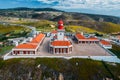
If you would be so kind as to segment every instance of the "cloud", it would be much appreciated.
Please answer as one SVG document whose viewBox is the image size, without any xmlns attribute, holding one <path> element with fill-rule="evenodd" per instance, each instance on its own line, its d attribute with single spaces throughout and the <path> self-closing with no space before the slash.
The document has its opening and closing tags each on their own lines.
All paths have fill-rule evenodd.
<svg viewBox="0 0 120 80">
<path fill-rule="evenodd" d="M 95 14 L 93 13 L 98 14 L 102 14 L 109 15 L 120 16 L 119 12 L 120 14 L 120 0 L 36 0 L 39 1 L 41 3 L 46 3 L 44 4 L 53 5 L 50 7 L 63 10 L 73 12 L 71 11 L 78 12 L 92 13 Z M 56 5 L 55 3 L 56 1 Z"/>
<path fill-rule="evenodd" d="M 0 6 L 1 4 L 0 8 L 7 8 L 22 7 L 36 7 L 40 8 L 47 7 L 54 8 L 67 11 L 74 12 L 72 11 L 77 12 L 89 13 L 104 14 L 113 15 L 117 16 L 116 15 L 120 16 L 120 0 L 0 0 Z"/>
<path fill-rule="evenodd" d="M 36 0 L 47 4 L 51 4 L 55 2 L 59 2 L 56 0 Z"/>
<path fill-rule="evenodd" d="M 31 2 L 36 1 L 40 4 L 43 4 L 41 3 L 48 5 L 52 5 L 53 8 L 66 9 L 81 9 L 79 8 L 83 9 L 87 9 L 98 10 L 110 10 L 115 9 L 116 10 L 120 10 L 119 6 L 120 8 L 120 0 L 12 0 L 10 0 L 15 2 L 13 3 L 18 2 L 23 2 L 21 1 L 27 2 Z M 9 0 L 7 0 L 9 1 L 11 1 Z"/>
<path fill-rule="evenodd" d="M 92 10 L 96 9 L 100 9 L 98 10 L 102 9 L 103 11 L 103 9 L 106 10 L 110 9 L 108 10 L 113 9 L 120 9 L 119 7 L 120 5 L 120 0 L 38 0 L 38 1 L 48 4 L 53 4 L 54 2 L 58 2 L 58 4 L 54 4 L 56 5 L 52 7 L 57 8 L 69 9 L 67 8 L 74 9 L 78 8 L 89 9 L 94 9 Z"/>
</svg>

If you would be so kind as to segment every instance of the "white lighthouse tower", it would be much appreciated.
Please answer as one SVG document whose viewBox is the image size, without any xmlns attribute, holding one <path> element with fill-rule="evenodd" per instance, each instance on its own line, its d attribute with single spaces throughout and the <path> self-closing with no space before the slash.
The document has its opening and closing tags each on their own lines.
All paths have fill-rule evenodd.
<svg viewBox="0 0 120 80">
<path fill-rule="evenodd" d="M 61 20 L 60 20 L 58 22 L 58 30 L 56 31 L 58 31 L 57 35 L 57 39 L 61 41 L 64 40 L 64 34 L 65 30 L 63 25 L 63 21 Z"/>
</svg>

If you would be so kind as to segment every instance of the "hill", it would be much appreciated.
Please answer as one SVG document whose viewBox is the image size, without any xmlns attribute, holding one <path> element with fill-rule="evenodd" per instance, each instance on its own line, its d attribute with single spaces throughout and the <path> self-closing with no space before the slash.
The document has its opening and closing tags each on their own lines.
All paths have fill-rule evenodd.
<svg viewBox="0 0 120 80">
<path fill-rule="evenodd" d="M 0 10 L 5 11 L 52 11 L 59 12 L 63 12 L 63 11 L 51 8 L 33 8 L 21 7 L 17 7 L 19 8 L 14 8 L 4 9 L 0 9 Z"/>
<path fill-rule="evenodd" d="M 71 20 L 67 21 L 66 19 L 66 22 L 64 18 L 64 25 L 67 32 L 77 32 L 75 31 L 80 32 L 81 31 L 91 33 L 96 33 L 94 32 L 103 33 L 109 33 L 110 34 L 115 32 L 119 32 L 120 30 L 120 25 L 118 24 L 113 23 L 109 22 L 102 22 L 90 21 L 92 22 L 88 21 L 84 21 L 74 20 L 75 21 Z M 42 20 L 38 20 L 40 21 L 32 22 L 25 22 L 19 21 L 21 22 L 16 24 L 22 24 L 31 26 L 35 26 L 37 29 L 38 30 L 43 31 L 43 32 L 55 30 L 57 27 L 57 23 L 54 21 Z"/>
<path fill-rule="evenodd" d="M 63 20 L 65 24 L 65 26 L 73 25 L 76 26 L 81 26 L 89 28 L 99 32 L 108 33 L 120 32 L 120 19 L 119 17 L 109 16 L 104 15 L 88 14 L 82 13 L 70 12 L 66 12 L 50 8 L 26 8 L 21 7 L 21 8 L 4 9 L 0 9 L 0 16 L 6 16 L 9 18 L 5 18 L 9 20 L 10 18 L 8 17 L 16 17 L 20 18 L 21 21 L 21 18 L 25 18 L 34 19 L 40 20 L 40 23 L 38 20 L 37 24 L 35 21 L 35 25 L 33 22 L 27 23 L 27 25 L 35 26 L 36 27 L 40 29 L 45 28 L 45 26 L 47 27 L 46 31 L 48 29 L 52 30 L 49 25 L 51 24 L 51 22 L 56 22 L 60 19 L 64 19 Z M 50 21 L 50 24 L 42 25 L 47 21 L 47 23 Z M 46 21 L 44 21 L 45 19 Z M 43 20 L 43 24 L 42 22 Z M 24 23 L 26 24 L 26 22 Z M 53 26 L 53 23 L 52 24 Z"/>
<path fill-rule="evenodd" d="M 92 21 L 91 22 L 89 21 L 69 21 L 65 22 L 67 24 L 65 25 L 69 25 L 72 26 L 70 25 L 81 26 L 86 27 L 100 32 L 112 34 L 110 33 L 119 32 L 120 32 L 120 24 L 117 24 L 109 22 L 98 22 L 94 21 L 96 22 Z M 80 28 L 79 26 L 78 28 Z"/>
<path fill-rule="evenodd" d="M 0 16 L 14 17 L 27 18 L 42 19 L 53 20 L 53 21 L 57 20 L 61 18 L 64 19 L 65 17 L 65 20 L 83 20 L 92 21 L 90 20 L 94 21 L 107 22 L 118 23 L 116 24 L 120 23 L 120 19 L 119 17 L 111 16 L 101 15 L 91 14 L 81 13 L 71 12 L 67 12 L 51 8 L 33 8 L 19 7 L 21 8 L 16 8 L 4 9 L 0 9 Z M 42 16 L 46 16 L 46 17 L 42 17 Z M 49 18 L 46 18 L 47 16 Z"/>
<path fill-rule="evenodd" d="M 120 64 L 110 63 L 95 61 L 88 59 L 72 59 L 68 60 L 64 59 L 48 58 L 39 58 L 35 59 L 13 59 L 5 61 L 1 60 L 0 61 L 0 80 L 55 80 L 53 79 L 59 80 L 60 74 L 61 72 L 61 79 L 63 76 L 64 80 L 98 80 L 109 79 L 118 80 L 120 79 L 119 74 L 120 76 L 119 70 L 120 72 Z"/>
</svg>

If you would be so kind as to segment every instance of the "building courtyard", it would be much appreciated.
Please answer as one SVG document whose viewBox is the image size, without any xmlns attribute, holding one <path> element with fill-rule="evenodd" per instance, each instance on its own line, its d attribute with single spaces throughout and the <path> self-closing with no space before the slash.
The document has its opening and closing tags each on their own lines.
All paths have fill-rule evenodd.
<svg viewBox="0 0 120 80">
<path fill-rule="evenodd" d="M 66 54 L 53 54 L 49 53 L 49 44 L 50 38 L 48 37 L 46 37 L 41 45 L 41 47 L 40 45 L 36 55 L 43 56 L 67 56 L 65 57 L 69 56 L 67 57 L 74 56 L 111 56 L 111 54 L 110 54 L 103 48 L 99 45 L 95 43 L 89 44 L 79 44 L 75 43 L 71 38 L 71 41 L 73 46 L 73 50 L 72 53 Z"/>
</svg>

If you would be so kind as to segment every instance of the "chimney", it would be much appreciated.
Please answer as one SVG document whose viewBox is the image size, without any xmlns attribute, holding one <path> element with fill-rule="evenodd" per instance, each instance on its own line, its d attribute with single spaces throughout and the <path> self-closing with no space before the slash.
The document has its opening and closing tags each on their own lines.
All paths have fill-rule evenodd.
<svg viewBox="0 0 120 80">
<path fill-rule="evenodd" d="M 34 39 L 36 36 L 37 35 L 33 35 Z"/>
<path fill-rule="evenodd" d="M 29 41 L 32 41 L 32 38 L 29 38 Z"/>
<path fill-rule="evenodd" d="M 64 80 L 64 77 L 62 73 L 59 73 L 59 75 L 58 80 Z"/>
<path fill-rule="evenodd" d="M 81 32 L 81 36 L 82 35 L 85 33 Z"/>
</svg>

